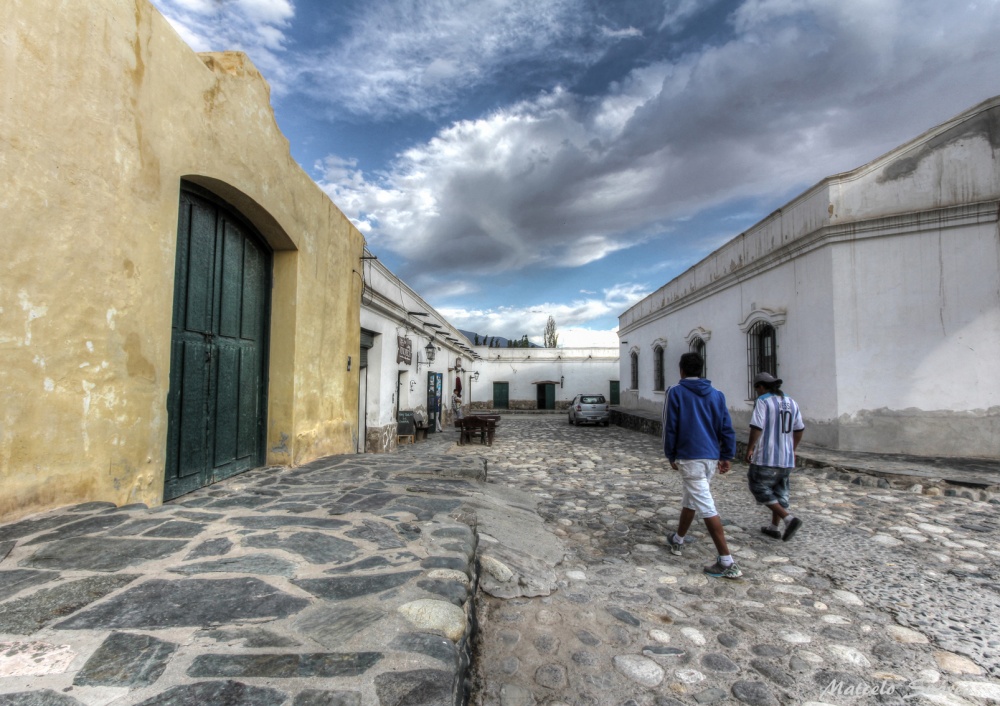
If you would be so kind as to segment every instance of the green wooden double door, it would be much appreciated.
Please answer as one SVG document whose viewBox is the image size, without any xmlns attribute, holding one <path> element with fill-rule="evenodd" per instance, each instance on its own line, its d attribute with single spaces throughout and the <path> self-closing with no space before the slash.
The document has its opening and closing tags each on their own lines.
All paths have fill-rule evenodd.
<svg viewBox="0 0 1000 706">
<path fill-rule="evenodd" d="M 267 344 L 272 257 L 269 248 L 251 226 L 224 205 L 199 192 L 186 189 L 181 192 L 176 265 L 168 417 L 168 439 L 164 499 L 171 499 L 264 463 Z"/>
</svg>

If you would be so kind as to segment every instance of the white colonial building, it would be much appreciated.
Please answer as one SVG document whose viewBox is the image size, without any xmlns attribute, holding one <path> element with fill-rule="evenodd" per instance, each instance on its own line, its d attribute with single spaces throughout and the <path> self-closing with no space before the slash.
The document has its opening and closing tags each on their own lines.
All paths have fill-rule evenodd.
<svg viewBox="0 0 1000 706">
<path fill-rule="evenodd" d="M 381 263 L 366 255 L 362 268 L 364 282 L 360 312 L 361 344 L 359 359 L 360 375 L 358 452 L 391 452 L 396 446 L 400 413 L 412 413 L 418 422 L 427 426 L 430 434 L 450 425 L 451 393 L 455 380 L 473 354 L 467 340 L 437 312 Z"/>
<path fill-rule="evenodd" d="M 603 393 L 611 404 L 618 404 L 619 386 L 619 350 L 612 348 L 492 348 L 477 346 L 472 347 L 479 359 L 475 361 L 476 373 L 464 398 L 474 411 L 490 409 L 533 410 L 565 410 L 577 394 Z"/>
<path fill-rule="evenodd" d="M 764 369 L 784 379 L 784 389 L 800 403 L 807 421 L 807 441 L 840 450 L 960 457 L 1000 458 L 1000 97 L 982 103 L 859 169 L 826 178 L 619 316 L 623 409 L 659 413 L 665 388 L 676 380 L 679 355 L 691 349 L 705 352 L 708 376 L 726 395 L 738 430 L 746 430 L 751 404 L 751 378 Z"/>
</svg>

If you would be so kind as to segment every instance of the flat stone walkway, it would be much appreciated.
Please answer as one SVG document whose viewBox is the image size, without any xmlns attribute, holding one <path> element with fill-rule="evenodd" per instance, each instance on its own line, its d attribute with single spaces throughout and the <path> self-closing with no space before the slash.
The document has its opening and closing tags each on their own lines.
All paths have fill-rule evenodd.
<svg viewBox="0 0 1000 706">
<path fill-rule="evenodd" d="M 392 454 L 332 456 L 299 468 L 255 470 L 155 508 L 83 504 L 0 526 L 0 704 L 215 704 L 399 706 L 430 704 L 673 706 L 677 704 L 980 704 L 1000 702 L 1000 520 L 992 493 L 976 489 L 950 496 L 919 483 L 847 473 L 840 469 L 802 469 L 793 477 L 792 504 L 806 523 L 793 541 L 783 544 L 758 532 L 765 517 L 745 489 L 745 466 L 715 480 L 716 498 L 745 579 L 731 582 L 706 578 L 700 568 L 713 560 L 711 544 L 699 527 L 682 557 L 671 556 L 662 541 L 679 514 L 680 479 L 666 467 L 655 438 L 618 428 L 569 426 L 562 415 L 504 415 L 494 446 L 456 446 L 457 434 L 446 432 Z"/>
<path fill-rule="evenodd" d="M 0 526 L 0 704 L 293 705 L 458 704 L 466 693 L 476 552 L 475 511 L 491 504 L 477 499 L 484 476 L 482 460 L 435 454 L 451 447 L 457 436 L 442 434 L 419 446 L 422 454 L 336 456 L 293 469 L 258 469 L 190 494 L 156 509 L 91 502 Z"/>
</svg>

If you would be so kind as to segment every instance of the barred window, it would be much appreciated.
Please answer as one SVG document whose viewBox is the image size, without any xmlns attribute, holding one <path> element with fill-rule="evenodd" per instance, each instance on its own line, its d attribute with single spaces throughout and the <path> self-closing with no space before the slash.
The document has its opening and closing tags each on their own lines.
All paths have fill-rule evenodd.
<svg viewBox="0 0 1000 706">
<path fill-rule="evenodd" d="M 658 345 L 654 348 L 653 355 L 654 391 L 662 391 L 665 389 L 664 374 L 664 348 Z"/>
<path fill-rule="evenodd" d="M 776 330 L 770 323 L 763 321 L 756 321 L 747 332 L 748 358 L 748 400 L 754 399 L 753 379 L 759 372 L 766 372 L 777 377 Z"/>
<path fill-rule="evenodd" d="M 636 390 L 638 389 L 639 372 L 638 369 L 638 352 L 631 352 L 631 389 Z"/>
<path fill-rule="evenodd" d="M 703 364 L 703 368 L 702 377 L 708 378 L 707 352 L 707 348 L 704 340 L 699 337 L 694 337 L 690 343 L 690 351 L 698 354 L 702 358 Z"/>
</svg>

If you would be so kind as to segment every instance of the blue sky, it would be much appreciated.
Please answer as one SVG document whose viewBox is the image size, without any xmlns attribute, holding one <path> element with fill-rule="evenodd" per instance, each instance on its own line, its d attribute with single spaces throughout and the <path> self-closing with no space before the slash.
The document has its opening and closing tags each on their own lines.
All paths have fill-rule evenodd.
<svg viewBox="0 0 1000 706">
<path fill-rule="evenodd" d="M 290 141 L 292 155 L 363 232 L 372 252 L 460 329 L 540 342 L 548 315 L 555 317 L 562 345 L 616 345 L 618 314 L 825 176 L 855 168 L 1000 91 L 1000 0 L 366 0 L 152 0 L 195 51 L 244 50 L 270 83 L 277 122 Z"/>
</svg>

